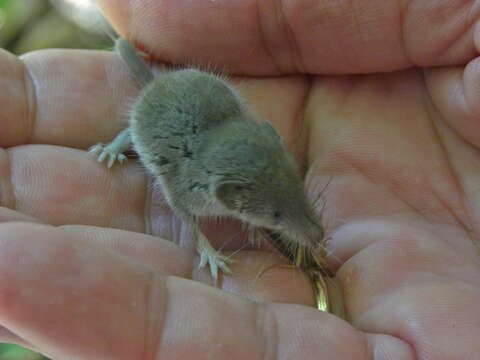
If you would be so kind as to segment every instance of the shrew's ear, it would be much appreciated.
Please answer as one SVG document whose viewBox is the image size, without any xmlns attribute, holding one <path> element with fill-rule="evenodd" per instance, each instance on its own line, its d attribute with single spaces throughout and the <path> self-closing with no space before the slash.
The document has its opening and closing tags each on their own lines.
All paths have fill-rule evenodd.
<svg viewBox="0 0 480 360">
<path fill-rule="evenodd" d="M 215 186 L 214 193 L 217 200 L 221 203 L 228 209 L 237 211 L 242 212 L 246 207 L 249 194 L 252 190 L 252 184 L 243 183 L 238 181 L 219 181 Z"/>
</svg>

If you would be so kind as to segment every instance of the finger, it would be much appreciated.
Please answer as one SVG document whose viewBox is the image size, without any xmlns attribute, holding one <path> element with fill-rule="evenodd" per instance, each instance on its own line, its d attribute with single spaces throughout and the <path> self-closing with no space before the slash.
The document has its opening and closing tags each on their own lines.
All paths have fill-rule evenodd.
<svg viewBox="0 0 480 360">
<path fill-rule="evenodd" d="M 109 140 L 127 121 L 119 116 L 117 105 L 124 102 L 135 93 L 135 88 L 121 64 L 113 54 L 108 52 L 72 50 L 55 50 L 41 51 L 25 55 L 21 60 L 2 50 L 0 54 L 0 76 L 3 86 L 0 96 L 2 127 L 0 134 L 0 146 L 5 147 L 28 143 L 46 143 L 67 145 L 73 147 L 85 148 L 96 142 Z M 123 109 L 125 114 L 128 109 Z"/>
<path fill-rule="evenodd" d="M 13 210 L 7 208 L 1 207 L 0 208 L 0 223 L 9 222 L 26 222 L 41 223 L 40 221 L 31 217 Z"/>
<path fill-rule="evenodd" d="M 452 67 L 444 69 L 430 69 L 426 71 L 426 82 L 434 103 L 436 107 L 441 113 L 445 122 L 462 136 L 461 137 L 476 147 L 480 147 L 480 126 L 478 120 L 480 116 L 480 106 L 478 105 L 480 97 L 480 88 L 478 85 L 480 77 L 480 58 L 478 57 L 468 63 L 467 67 Z"/>
<path fill-rule="evenodd" d="M 128 122 L 129 109 L 138 91 L 127 70 L 115 54 L 108 52 L 73 50 L 48 50 L 27 54 L 22 57 L 22 61 L 4 51 L 0 51 L 0 80 L 4 90 L 0 94 L 0 117 L 2 124 L 0 135 L 0 146 L 5 147 L 30 143 L 41 143 L 86 149 L 96 143 L 110 141 Z M 308 90 L 308 83 L 302 77 L 287 77 L 279 79 L 245 80 L 237 81 L 239 90 L 256 113 L 274 123 L 289 145 L 294 146 L 298 137 L 299 126 L 302 118 L 302 106 Z"/>
<path fill-rule="evenodd" d="M 280 2 L 255 0 L 243 1 L 214 1 L 196 2 L 175 0 L 158 2 L 154 0 L 136 1 L 102 0 L 100 3 L 106 15 L 123 35 L 134 39 L 154 53 L 158 58 L 176 63 L 191 60 L 204 64 L 217 64 L 242 74 L 316 73 L 349 73 L 389 71 L 416 65 L 442 65 L 464 63 L 476 53 L 473 42 L 473 28 L 478 10 L 473 1 L 404 2 L 399 0 L 383 1 L 358 0 L 345 2 L 309 0 Z"/>
<path fill-rule="evenodd" d="M 286 259 L 276 254 L 258 251 L 224 252 L 231 260 L 232 274 L 228 275 L 223 274 L 219 283 L 215 284 L 226 291 L 241 295 L 249 299 L 261 302 L 269 301 L 313 305 L 313 292 L 308 278 L 302 273 L 290 266 Z M 196 252 L 179 247 L 168 241 L 163 241 L 157 237 L 119 230 L 85 226 L 69 225 L 61 228 L 77 238 L 91 242 L 93 246 L 99 246 L 105 249 L 111 250 L 124 256 L 131 260 L 148 267 L 153 271 L 168 275 L 194 279 L 213 285 L 208 269 L 199 269 Z"/>
<path fill-rule="evenodd" d="M 9 224 L 0 226 L 0 321 L 6 328 L 30 341 L 37 349 L 55 359 L 69 358 L 96 359 L 145 359 L 156 358 L 169 359 L 188 358 L 200 354 L 208 354 L 210 359 L 236 358 L 313 359 L 319 356 L 338 359 L 374 359 L 374 354 L 382 349 L 386 357 L 405 360 L 413 359 L 412 351 L 404 342 L 388 336 L 362 334 L 341 320 L 313 309 L 296 305 L 259 305 L 195 282 L 174 277 L 165 277 L 106 249 L 82 247 L 83 242 L 60 230 L 36 225 Z"/>
<path fill-rule="evenodd" d="M 100 355 L 111 346 L 120 346 L 118 350 L 130 355 L 133 347 L 140 353 L 144 332 L 137 332 L 146 322 L 144 302 L 148 294 L 139 285 L 148 278 L 149 274 L 141 270 L 142 266 L 130 263 L 124 272 L 119 266 L 122 260 L 113 258 L 109 265 L 110 271 L 104 272 L 101 268 L 101 258 L 108 256 L 106 251 L 78 251 L 80 243 L 75 246 L 64 236 L 47 228 L 27 228 L 23 231 L 16 224 L 1 225 L 7 231 L 2 231 L 1 243 L 3 260 L 8 260 L 0 266 L 0 302 L 1 322 L 7 329 L 32 342 L 37 348 L 58 358 L 66 357 L 55 352 L 55 348 L 63 348 L 62 342 L 76 351 L 76 357 L 83 358 L 98 351 L 97 358 L 111 358 Z M 102 316 L 102 303 L 109 302 L 111 309 L 119 309 L 127 304 L 118 304 L 124 293 L 132 312 L 121 320 L 110 322 L 105 312 Z M 132 332 L 124 340 L 123 344 L 112 344 L 107 332 L 116 333 L 115 327 L 120 330 L 128 324 Z M 49 318 L 37 313 L 40 307 L 59 316 Z M 98 312 L 89 312 L 87 302 L 98 301 Z M 62 336 L 59 332 L 60 322 L 70 323 L 69 329 Z M 80 274 L 87 269 L 91 274 L 83 279 Z M 82 339 L 82 344 L 75 346 L 73 338 Z M 32 308 L 33 302 L 41 306 L 36 309 Z M 86 346 L 85 340 L 91 343 L 92 347 Z M 70 303 L 70 297 L 78 299 Z M 62 289 L 63 294 L 54 289 Z M 110 311 L 110 315 L 115 315 L 115 311 Z M 42 334 L 37 332 L 42 327 Z M 137 286 L 129 287 L 136 282 Z M 62 241 L 69 245 L 61 245 Z M 15 236 L 12 231 L 20 235 Z"/>
<path fill-rule="evenodd" d="M 179 247 L 170 241 L 166 241 L 158 237 L 135 232 L 106 228 L 81 225 L 67 225 L 60 228 L 73 238 L 79 239 L 82 243 L 89 243 L 91 248 L 100 248 L 108 251 L 112 251 L 125 257 L 132 261 L 147 267 L 154 271 L 167 275 L 191 278 L 194 270 L 193 261 L 193 253 L 187 249 Z"/>
<path fill-rule="evenodd" d="M 2 201 L 11 200 L 1 205 L 33 217 L 51 225 L 74 224 L 86 224 L 122 228 L 134 231 L 145 231 L 145 176 L 135 163 L 131 163 L 109 170 L 82 151 L 66 148 L 43 145 L 31 145 L 10 149 L 0 163 L 0 168 L 9 168 L 8 172 L 0 174 Z"/>
<path fill-rule="evenodd" d="M 336 274 L 343 287 L 349 318 L 353 324 L 364 331 L 399 336 L 409 342 L 423 357 L 435 359 L 466 358 L 473 352 L 480 350 L 478 343 L 480 314 L 477 304 L 480 293 L 480 267 L 474 246 L 469 239 L 461 235 L 450 226 L 441 227 L 431 231 L 435 226 L 417 224 L 412 227 L 410 222 L 375 221 L 357 221 L 346 225 L 332 234 L 332 244 L 339 243 L 340 251 L 345 254 L 351 251 L 350 256 Z M 456 341 L 451 341 L 452 327 L 455 327 Z M 361 251 L 356 247 L 358 241 L 365 246 Z"/>
<path fill-rule="evenodd" d="M 23 143 L 27 142 L 31 135 L 32 126 L 32 114 L 34 107 L 35 96 L 31 82 L 28 79 L 25 68 L 21 62 L 13 55 L 0 48 L 0 85 L 2 90 L 0 96 L 0 121 L 2 129 L 0 133 L 0 146 L 7 147 L 19 143 Z"/>
</svg>

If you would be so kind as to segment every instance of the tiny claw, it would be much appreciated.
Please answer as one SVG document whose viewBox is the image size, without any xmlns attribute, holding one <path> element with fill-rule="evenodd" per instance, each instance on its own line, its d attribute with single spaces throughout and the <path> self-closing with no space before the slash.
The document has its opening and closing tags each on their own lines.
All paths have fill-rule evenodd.
<svg viewBox="0 0 480 360">
<path fill-rule="evenodd" d="M 108 154 L 104 151 L 102 151 L 98 157 L 97 161 L 101 163 L 102 162 L 104 161 L 107 155 Z"/>
<path fill-rule="evenodd" d="M 227 264 L 232 262 L 232 260 L 219 253 L 215 251 L 210 252 L 208 250 L 201 253 L 199 266 L 197 267 L 202 268 L 208 264 L 210 268 L 210 272 L 212 277 L 215 281 L 218 279 L 218 269 L 220 268 L 224 273 L 229 274 L 233 272 L 230 269 Z"/>
<path fill-rule="evenodd" d="M 210 269 L 211 275 L 214 281 L 216 282 L 218 278 L 218 268 L 216 264 L 212 263 L 210 263 Z"/>
<path fill-rule="evenodd" d="M 205 267 L 207 263 L 207 258 L 206 254 L 204 254 L 202 253 L 200 258 L 200 262 L 198 267 L 201 268 Z"/>
<path fill-rule="evenodd" d="M 113 166 L 115 159 L 115 157 L 110 154 L 109 157 L 107 164 L 107 167 L 110 168 Z"/>
<path fill-rule="evenodd" d="M 222 271 L 227 274 L 231 274 L 232 272 L 232 271 L 225 262 L 223 262 L 219 265 Z M 229 260 L 228 263 L 230 263 L 233 261 Z"/>
<path fill-rule="evenodd" d="M 88 149 L 88 153 L 95 155 L 100 151 L 98 144 L 93 146 Z"/>
</svg>

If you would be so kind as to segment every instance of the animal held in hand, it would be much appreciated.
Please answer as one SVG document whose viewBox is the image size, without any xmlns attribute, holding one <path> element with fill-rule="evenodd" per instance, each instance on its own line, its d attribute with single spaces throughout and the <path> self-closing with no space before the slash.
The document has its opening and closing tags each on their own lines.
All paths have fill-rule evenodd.
<svg viewBox="0 0 480 360">
<path fill-rule="evenodd" d="M 280 137 L 269 122 L 256 120 L 232 86 L 218 76 L 194 69 L 172 71 L 155 78 L 150 69 L 137 54 L 135 50 L 127 40 L 119 38 L 116 42 L 116 51 L 128 67 L 130 72 L 143 87 L 130 112 L 130 125 L 107 145 L 98 144 L 90 150 L 102 161 L 106 160 L 110 168 L 116 160 L 122 162 L 125 158 L 123 152 L 129 150 L 132 144 L 141 161 L 162 187 L 167 201 L 176 215 L 187 224 L 197 243 L 201 266 L 209 265 L 213 277 L 217 279 L 218 267 L 227 273 L 229 259 L 213 248 L 199 226 L 199 219 L 206 217 L 233 217 L 253 225 L 280 232 L 292 241 L 309 248 L 316 248 L 323 237 L 322 227 L 318 223 L 304 194 L 302 182 L 296 164 L 286 149 Z"/>
</svg>

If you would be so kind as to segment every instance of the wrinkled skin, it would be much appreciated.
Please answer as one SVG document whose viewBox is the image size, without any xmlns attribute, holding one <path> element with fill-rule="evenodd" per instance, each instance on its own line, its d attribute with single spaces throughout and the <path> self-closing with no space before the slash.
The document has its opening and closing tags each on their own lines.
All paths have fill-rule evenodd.
<svg viewBox="0 0 480 360">
<path fill-rule="evenodd" d="M 116 114 L 122 113 L 136 91 L 114 55 L 106 52 L 54 50 L 32 53 L 18 59 L 4 52 L 0 54 L 1 107 L 0 156 L 0 288 L 0 341 L 16 342 L 48 354 L 55 359 L 155 359 L 397 359 L 478 359 L 480 352 L 480 263 L 475 243 L 480 231 L 480 133 L 479 2 L 463 0 L 386 0 L 210 1 L 102 0 L 101 4 L 117 30 L 151 50 L 158 60 L 174 62 L 189 59 L 206 64 L 215 63 L 245 77 L 238 86 L 260 113 L 271 119 L 308 170 L 307 182 L 312 198 L 329 182 L 322 199 L 327 201 L 322 217 L 330 238 L 331 264 L 344 291 L 348 322 L 312 309 L 312 290 L 303 275 L 290 269 L 275 268 L 257 276 L 267 266 L 284 262 L 269 251 L 242 251 L 234 254 L 233 275 L 224 277 L 219 289 L 208 286 L 207 273 L 196 271 L 194 253 L 148 234 L 186 242 L 182 228 L 162 204 L 135 160 L 109 171 L 86 155 L 85 147 L 111 139 L 124 123 Z M 235 235 L 236 227 L 225 224 L 212 231 L 219 243 Z M 298 142 L 299 125 L 309 126 L 308 136 Z M 238 235 L 226 245 L 233 250 L 239 247 Z"/>
</svg>

